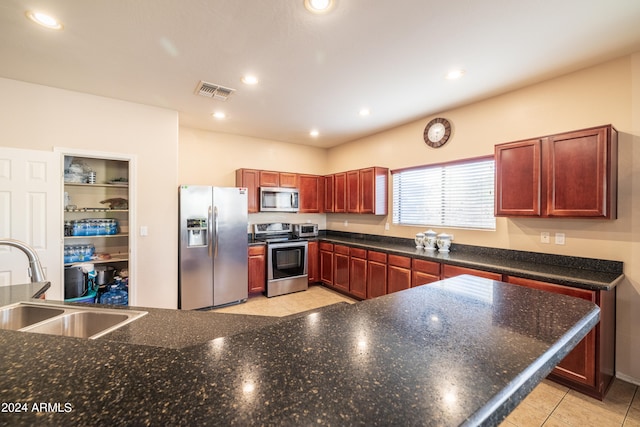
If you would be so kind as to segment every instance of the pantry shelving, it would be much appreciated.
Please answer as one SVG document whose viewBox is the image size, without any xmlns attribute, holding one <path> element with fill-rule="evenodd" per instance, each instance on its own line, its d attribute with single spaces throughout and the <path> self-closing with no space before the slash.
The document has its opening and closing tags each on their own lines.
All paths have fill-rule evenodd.
<svg viewBox="0 0 640 427">
<path fill-rule="evenodd" d="M 64 268 L 71 268 L 88 264 L 97 270 L 101 266 L 115 269 L 118 275 L 127 277 L 129 267 L 131 246 L 129 228 L 131 213 L 129 209 L 130 192 L 129 183 L 129 161 L 95 157 L 64 155 L 64 186 L 63 230 L 64 240 Z"/>
</svg>

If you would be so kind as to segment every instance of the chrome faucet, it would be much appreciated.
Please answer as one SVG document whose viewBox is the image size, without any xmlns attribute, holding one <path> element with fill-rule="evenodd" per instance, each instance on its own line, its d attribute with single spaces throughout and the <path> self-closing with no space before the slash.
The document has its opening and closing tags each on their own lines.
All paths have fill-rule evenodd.
<svg viewBox="0 0 640 427">
<path fill-rule="evenodd" d="M 0 246 L 9 246 L 17 248 L 21 250 L 28 257 L 29 263 L 29 267 L 28 271 L 31 278 L 31 282 L 33 283 L 46 281 L 44 273 L 37 254 L 34 249 L 27 244 L 23 242 L 17 240 L 11 239 L 0 239 Z"/>
</svg>

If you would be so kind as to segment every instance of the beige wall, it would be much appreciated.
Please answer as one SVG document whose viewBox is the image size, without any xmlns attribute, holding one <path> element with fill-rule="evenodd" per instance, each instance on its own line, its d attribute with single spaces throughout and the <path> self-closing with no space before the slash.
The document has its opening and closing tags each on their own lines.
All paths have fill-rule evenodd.
<svg viewBox="0 0 640 427">
<path fill-rule="evenodd" d="M 149 228 L 149 236 L 137 238 L 136 282 L 131 284 L 136 304 L 144 306 L 177 308 L 177 161 L 178 127 L 177 113 L 172 111 L 6 79 L 0 79 L 0 115 L 2 122 L 0 129 L 0 138 L 2 146 L 49 151 L 57 147 L 94 151 L 117 153 L 135 156 L 137 165 L 137 201 L 134 209 L 138 226 L 145 225 Z M 131 232 L 135 233 L 137 228 L 131 223 Z M 60 240 L 62 240 L 62 227 L 60 227 Z M 53 285 L 62 286 L 61 282 Z"/>
<path fill-rule="evenodd" d="M 455 242 L 467 244 L 624 261 L 626 278 L 617 289 L 618 312 L 617 327 L 617 376 L 640 384 L 640 336 L 637 331 L 640 320 L 640 265 L 634 262 L 640 256 L 640 216 L 632 213 L 640 211 L 640 173 L 640 113 L 640 53 L 516 91 L 438 114 L 448 118 L 454 123 L 453 140 L 438 150 L 428 148 L 423 141 L 423 131 L 429 117 L 374 135 L 326 150 L 272 141 L 180 128 L 180 181 L 231 186 L 234 182 L 234 170 L 242 167 L 323 174 L 376 165 L 392 169 L 493 154 L 494 144 L 612 123 L 620 133 L 619 174 L 619 219 L 612 221 L 497 218 L 496 231 L 484 231 L 437 228 L 455 235 Z M 411 237 L 426 227 L 391 226 L 385 232 L 385 223 L 391 223 L 391 216 L 328 214 L 312 216 L 313 221 L 322 224 L 326 218 L 326 229 L 405 237 Z M 540 244 L 541 231 L 566 233 L 566 245 Z M 256 213 L 249 218 L 253 222 L 267 222 L 275 218 Z M 284 220 L 297 217 L 283 215 L 276 218 Z"/>
<path fill-rule="evenodd" d="M 618 314 L 617 325 L 617 371 L 619 376 L 640 383 L 640 335 L 637 328 L 640 323 L 640 216 L 640 129 L 640 53 L 487 100 L 437 114 L 450 119 L 454 125 L 453 139 L 442 148 L 435 150 L 426 146 L 422 138 L 423 130 L 430 117 L 375 135 L 330 149 L 327 157 L 331 172 L 375 165 L 397 168 L 491 154 L 494 144 L 611 123 L 620 131 L 619 166 L 619 218 L 614 221 L 586 220 L 521 219 L 498 218 L 495 232 L 437 228 L 437 232 L 446 231 L 455 235 L 455 242 L 468 244 L 624 261 L 626 279 L 617 289 Z M 388 232 L 383 227 L 391 218 L 331 214 L 327 220 L 327 229 L 410 237 L 426 227 L 391 226 Z M 540 244 L 541 231 L 566 233 L 566 245 Z"/>
<path fill-rule="evenodd" d="M 180 127 L 179 160 L 179 183 L 184 184 L 192 184 L 223 186 L 235 186 L 235 170 L 243 168 L 314 174 L 323 174 L 326 169 L 327 150 L 319 148 L 270 140 L 219 133 Z M 249 215 L 249 224 L 265 222 L 309 222 L 318 223 L 320 228 L 325 229 L 325 215 L 310 214 L 261 213 Z"/>
</svg>

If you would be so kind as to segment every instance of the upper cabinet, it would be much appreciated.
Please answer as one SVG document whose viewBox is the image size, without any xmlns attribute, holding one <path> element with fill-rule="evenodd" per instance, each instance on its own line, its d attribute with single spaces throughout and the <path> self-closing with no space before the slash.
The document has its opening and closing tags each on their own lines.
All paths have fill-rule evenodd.
<svg viewBox="0 0 640 427">
<path fill-rule="evenodd" d="M 610 125 L 498 145 L 495 148 L 496 171 L 495 216 L 554 217 L 576 218 L 583 217 L 615 219 L 617 214 L 617 131 Z"/>
<path fill-rule="evenodd" d="M 236 186 L 248 188 L 248 213 L 259 213 L 259 187 L 294 187 L 299 189 L 300 199 L 300 213 L 352 213 L 382 215 L 386 215 L 388 210 L 388 179 L 389 169 L 380 167 L 372 167 L 363 169 L 341 172 L 325 176 L 268 171 L 251 169 L 236 169 Z"/>
</svg>

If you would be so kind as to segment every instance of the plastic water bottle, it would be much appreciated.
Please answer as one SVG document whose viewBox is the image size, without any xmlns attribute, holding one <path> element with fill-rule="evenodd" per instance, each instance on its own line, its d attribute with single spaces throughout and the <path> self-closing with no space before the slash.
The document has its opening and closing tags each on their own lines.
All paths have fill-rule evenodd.
<svg viewBox="0 0 640 427">
<path fill-rule="evenodd" d="M 106 292 L 100 297 L 100 304 L 123 305 L 128 305 L 128 293 L 121 288 L 120 280 L 116 280 L 111 286 L 110 284 L 110 289 Z"/>
</svg>

